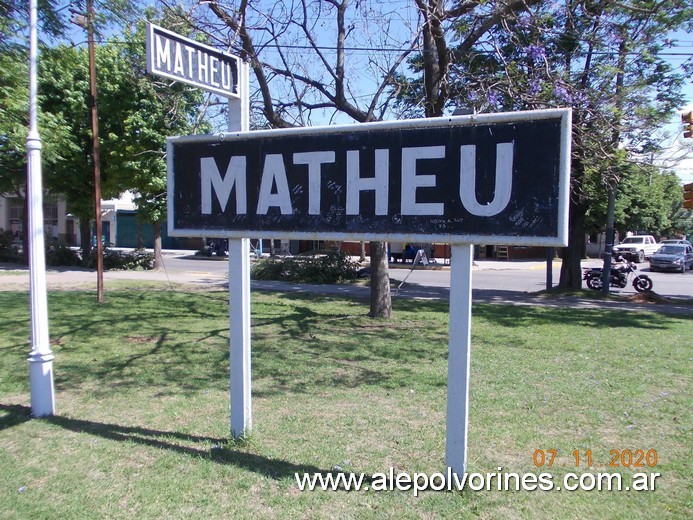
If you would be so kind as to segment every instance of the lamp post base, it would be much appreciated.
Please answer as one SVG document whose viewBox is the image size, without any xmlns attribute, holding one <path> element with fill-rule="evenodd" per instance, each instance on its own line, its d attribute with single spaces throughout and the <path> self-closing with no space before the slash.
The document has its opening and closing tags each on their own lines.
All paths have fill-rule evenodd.
<svg viewBox="0 0 693 520">
<path fill-rule="evenodd" d="M 31 394 L 31 409 L 33 417 L 41 417 L 53 415 L 55 412 L 55 406 L 53 376 L 53 354 L 42 354 L 38 352 L 32 352 L 28 358 Z"/>
</svg>

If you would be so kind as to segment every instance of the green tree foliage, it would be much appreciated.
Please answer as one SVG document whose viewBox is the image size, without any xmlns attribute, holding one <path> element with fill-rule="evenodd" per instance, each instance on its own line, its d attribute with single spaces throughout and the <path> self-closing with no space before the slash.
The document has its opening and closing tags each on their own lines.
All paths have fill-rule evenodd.
<svg viewBox="0 0 693 520">
<path fill-rule="evenodd" d="M 28 76 L 29 53 L 28 49 L 29 23 L 29 1 L 3 0 L 0 4 L 0 192 L 18 193 L 26 180 L 26 156 L 25 143 L 28 126 L 29 101 Z M 49 0 L 38 0 L 37 5 L 38 25 L 37 29 L 41 40 L 53 42 L 67 31 L 66 18 L 71 13 L 57 2 Z M 56 129 L 50 115 L 39 113 L 39 128 L 53 136 Z M 50 151 L 50 144 L 44 143 L 43 156 Z"/>
<path fill-rule="evenodd" d="M 619 179 L 615 203 L 615 227 L 622 238 L 629 231 L 638 233 L 653 234 L 660 237 L 684 234 L 685 226 L 685 213 L 682 209 L 682 192 L 677 175 L 670 171 L 662 171 L 656 166 L 649 164 L 637 164 L 627 159 L 625 151 L 621 150 L 615 156 L 613 168 L 617 173 Z M 592 235 L 603 231 L 606 220 L 607 192 L 601 184 L 594 183 L 588 186 L 589 191 L 586 195 L 590 202 L 590 207 L 585 218 L 586 231 Z"/>
<path fill-rule="evenodd" d="M 111 136 L 121 157 L 122 167 L 129 172 L 129 188 L 136 192 L 136 203 L 138 207 L 138 218 L 154 225 L 155 256 L 155 268 L 160 266 L 161 223 L 166 219 L 166 188 L 167 168 L 165 159 L 166 137 L 210 132 L 212 127 L 203 120 L 205 95 L 199 89 L 190 87 L 178 82 L 164 81 L 146 73 L 144 52 L 145 28 L 141 23 L 134 31 L 128 29 L 124 30 L 124 44 L 120 46 L 120 59 L 128 64 L 126 82 L 128 86 L 127 106 L 123 107 L 123 96 L 112 96 L 111 100 L 126 110 L 122 121 L 123 127 L 121 132 Z M 159 24 L 167 25 L 167 20 L 155 20 Z"/>
<path fill-rule="evenodd" d="M 681 195 L 680 202 L 676 204 L 673 209 L 674 215 L 674 231 L 671 236 L 686 236 L 690 242 L 693 238 L 693 210 L 688 210 L 684 209 L 682 204 L 683 198 L 681 189 Z"/>
<path fill-rule="evenodd" d="M 29 25 L 29 2 L 12 0 L 0 1 L 0 193 L 23 198 L 26 179 L 26 140 L 28 128 L 29 102 L 29 53 L 28 49 Z M 63 17 L 55 2 L 48 0 L 42 0 L 38 3 L 38 29 L 49 39 L 54 38 L 64 30 Z M 39 124 L 50 131 L 54 129 L 51 118 L 39 115 Z M 50 148 L 43 153 L 50 154 Z"/>
<path fill-rule="evenodd" d="M 17 193 L 24 182 L 26 175 L 26 150 L 25 146 L 28 124 L 28 55 L 23 49 L 6 47 L 0 50 L 0 193 Z"/>
<path fill-rule="evenodd" d="M 659 2 L 648 0 L 567 0 L 563 2 L 540 2 L 526 12 L 511 16 L 492 28 L 485 38 L 472 47 L 457 47 L 450 72 L 452 98 L 461 106 L 484 112 L 571 106 L 573 110 L 573 143 L 569 237 L 569 246 L 564 250 L 560 284 L 564 287 L 579 288 L 581 283 L 580 261 L 584 245 L 585 232 L 588 228 L 587 216 L 592 205 L 591 194 L 604 192 L 634 170 L 617 168 L 619 147 L 625 147 L 630 158 L 655 150 L 659 145 L 652 137 L 656 128 L 664 122 L 681 102 L 680 90 L 684 77 L 673 70 L 659 54 L 671 43 L 666 38 L 671 31 L 690 23 L 693 15 L 689 2 L 682 0 Z M 462 34 L 473 31 L 479 21 L 469 16 L 458 18 L 457 30 Z M 402 98 L 403 103 L 422 95 L 414 89 Z"/>
<path fill-rule="evenodd" d="M 642 168 L 631 164 L 630 170 L 623 177 L 619 185 L 616 201 L 616 216 L 615 225 L 623 237 L 629 231 L 655 234 L 660 237 L 672 236 L 681 233 L 681 223 L 678 215 L 681 204 L 681 188 L 677 176 L 672 172 L 660 172 L 657 168 L 650 166 Z"/>
<path fill-rule="evenodd" d="M 29 2 L 25 0 L 0 0 L 0 47 L 7 45 L 15 45 L 24 38 L 28 37 L 29 15 Z M 64 10 L 59 9 L 57 1 L 49 0 L 38 0 L 37 7 L 38 22 L 43 34 L 51 38 L 58 37 L 65 29 Z"/>
<path fill-rule="evenodd" d="M 88 256 L 90 245 L 89 223 L 94 219 L 94 171 L 93 166 L 89 85 L 88 54 L 86 49 L 63 45 L 44 49 L 40 56 L 40 76 L 39 87 L 41 112 L 52 115 L 56 121 L 56 131 L 49 134 L 43 131 L 45 147 L 52 147 L 57 152 L 48 157 L 43 157 L 45 185 L 51 192 L 63 195 L 67 202 L 69 211 L 79 218 L 82 244 L 84 256 Z M 115 197 L 128 186 L 119 163 L 117 145 L 110 136 L 122 134 L 123 111 L 109 110 L 109 96 L 117 95 L 129 87 L 124 81 L 123 64 L 118 58 L 115 46 L 104 45 L 98 48 L 96 55 L 96 64 L 99 87 L 103 85 L 103 90 L 97 87 L 101 141 L 101 188 L 102 198 Z"/>
<path fill-rule="evenodd" d="M 22 197 L 22 189 L 26 179 L 26 140 L 28 128 L 29 102 L 29 52 L 28 48 L 29 24 L 29 1 L 3 0 L 0 4 L 0 193 L 8 193 Z M 38 5 L 38 29 L 45 38 L 52 40 L 59 36 L 65 29 L 64 11 L 59 10 L 56 2 L 48 0 L 39 0 Z M 39 114 L 39 125 L 48 132 L 53 133 L 55 129 L 52 117 Z M 42 154 L 51 153 L 49 148 L 43 150 Z"/>
<path fill-rule="evenodd" d="M 27 158 L 26 143 L 29 121 L 28 51 L 20 45 L 12 46 L 0 46 L 0 193 L 23 199 L 27 173 Z M 53 114 L 39 112 L 39 126 L 46 135 L 50 135 L 54 138 L 43 143 L 42 158 L 54 159 L 59 152 L 55 143 L 59 138 L 61 129 L 58 121 Z"/>
<path fill-rule="evenodd" d="M 143 188 L 150 173 L 156 178 L 153 184 L 158 197 L 165 189 L 165 165 L 139 160 L 148 154 L 157 156 L 161 164 L 165 150 L 165 135 L 175 134 L 182 126 L 170 123 L 173 119 L 132 115 L 152 108 L 141 100 L 169 98 L 157 106 L 164 114 L 177 113 L 181 102 L 173 95 L 162 95 L 166 90 L 161 84 L 158 95 L 147 88 L 144 69 L 144 34 L 141 30 L 136 39 L 133 34 L 126 47 L 118 38 L 97 47 L 96 59 L 99 120 L 101 139 L 101 164 L 102 194 L 104 198 L 115 196 L 124 190 Z M 44 184 L 50 192 L 62 194 L 68 202 L 70 211 L 80 218 L 83 248 L 89 249 L 89 224 L 93 218 L 94 198 L 88 62 L 87 49 L 60 44 L 50 47 L 42 44 L 39 57 L 39 129 L 43 144 L 42 155 Z M 8 1 L 0 4 L 0 191 L 21 194 L 26 175 L 26 156 L 25 143 L 28 124 L 28 52 L 25 31 L 28 35 L 28 3 Z M 108 30 L 134 26 L 132 22 L 138 14 L 137 4 L 128 0 L 110 0 L 98 4 L 94 18 L 97 37 Z M 77 1 L 70 4 L 70 10 L 53 2 L 45 0 L 38 3 L 40 37 L 53 41 L 65 32 L 66 17 L 72 14 L 85 14 L 85 3 Z M 158 124 L 162 129 L 155 151 L 148 127 Z M 138 53 L 127 52 L 128 47 L 138 47 Z"/>
<path fill-rule="evenodd" d="M 198 90 L 157 80 L 145 72 L 144 30 L 141 26 L 138 31 L 125 30 L 124 36 L 96 47 L 97 100 L 101 149 L 101 182 L 102 198 L 116 197 L 125 190 L 137 191 L 142 217 L 146 221 L 160 224 L 165 217 L 166 187 L 165 140 L 167 136 L 193 133 L 196 129 L 207 130 L 196 122 L 203 96 Z M 88 61 L 87 49 L 64 45 L 43 49 L 40 57 L 41 69 L 39 90 L 41 95 L 41 113 L 52 119 L 53 130 L 45 135 L 44 148 L 52 152 L 44 156 L 44 172 L 48 189 L 65 197 L 70 211 L 79 217 L 81 223 L 90 224 L 94 214 L 94 195 Z M 83 247 L 89 248 L 89 226 L 81 226 Z"/>
</svg>

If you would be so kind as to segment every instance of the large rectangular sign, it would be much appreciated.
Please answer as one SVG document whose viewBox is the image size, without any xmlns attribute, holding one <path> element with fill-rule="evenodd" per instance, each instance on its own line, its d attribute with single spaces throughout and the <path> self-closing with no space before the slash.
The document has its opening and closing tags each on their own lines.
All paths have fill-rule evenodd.
<svg viewBox="0 0 693 520">
<path fill-rule="evenodd" d="M 571 110 L 560 109 L 499 114 L 449 117 L 341 126 L 286 129 L 168 138 L 168 182 L 169 234 L 173 236 L 398 241 L 563 246 L 567 243 Z"/>
<path fill-rule="evenodd" d="M 153 24 L 147 23 L 146 50 L 146 68 L 148 72 L 193 85 L 226 97 L 239 97 L 239 58 L 182 36 Z"/>
</svg>

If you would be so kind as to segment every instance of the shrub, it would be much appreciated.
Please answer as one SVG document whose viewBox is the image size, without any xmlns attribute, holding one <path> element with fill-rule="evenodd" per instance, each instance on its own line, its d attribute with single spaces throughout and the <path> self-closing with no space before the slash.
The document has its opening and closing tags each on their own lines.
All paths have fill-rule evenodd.
<svg viewBox="0 0 693 520">
<path fill-rule="evenodd" d="M 7 262 L 17 262 L 19 258 L 19 255 L 17 247 L 13 245 L 13 235 L 11 231 L 0 231 L 0 261 Z"/>
<path fill-rule="evenodd" d="M 50 266 L 74 266 L 82 264 L 80 257 L 77 252 L 72 250 L 69 246 L 61 242 L 56 242 L 48 245 L 46 249 L 46 264 Z"/>
<path fill-rule="evenodd" d="M 258 261 L 251 270 L 251 278 L 258 280 L 274 280 L 322 284 L 333 284 L 357 278 L 359 264 L 352 261 L 346 253 L 339 251 L 318 255 L 302 256 L 279 259 L 267 259 Z"/>
<path fill-rule="evenodd" d="M 130 251 L 121 251 L 108 248 L 103 248 L 103 262 L 104 270 L 149 270 L 153 268 L 154 258 L 154 254 L 142 249 L 137 249 Z M 96 267 L 96 250 L 94 248 L 84 265 L 91 267 Z"/>
</svg>

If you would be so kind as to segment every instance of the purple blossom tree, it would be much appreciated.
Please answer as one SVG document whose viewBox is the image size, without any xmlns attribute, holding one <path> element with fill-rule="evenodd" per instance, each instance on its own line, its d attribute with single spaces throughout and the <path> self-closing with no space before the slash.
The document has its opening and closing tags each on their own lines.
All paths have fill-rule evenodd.
<svg viewBox="0 0 693 520">
<path fill-rule="evenodd" d="M 651 137 L 682 101 L 681 86 L 685 78 L 670 66 L 659 53 L 666 47 L 669 34 L 677 28 L 693 29 L 693 6 L 685 0 L 654 3 L 610 0 L 600 2 L 573 0 L 569 2 L 541 2 L 490 31 L 486 39 L 472 49 L 456 55 L 451 72 L 452 93 L 473 88 L 489 94 L 471 104 L 477 110 L 483 110 L 485 102 L 505 111 L 555 107 L 571 107 L 573 111 L 573 142 L 569 244 L 562 252 L 560 287 L 577 289 L 581 287 L 580 261 L 583 256 L 586 231 L 600 231 L 605 221 L 596 221 L 592 215 L 602 215 L 608 187 L 618 182 L 625 169 L 617 166 L 625 160 L 635 161 L 642 150 L 654 150 L 660 145 Z M 459 20 L 460 25 L 473 24 L 473 19 Z M 502 91 L 503 96 L 491 96 Z"/>
</svg>

